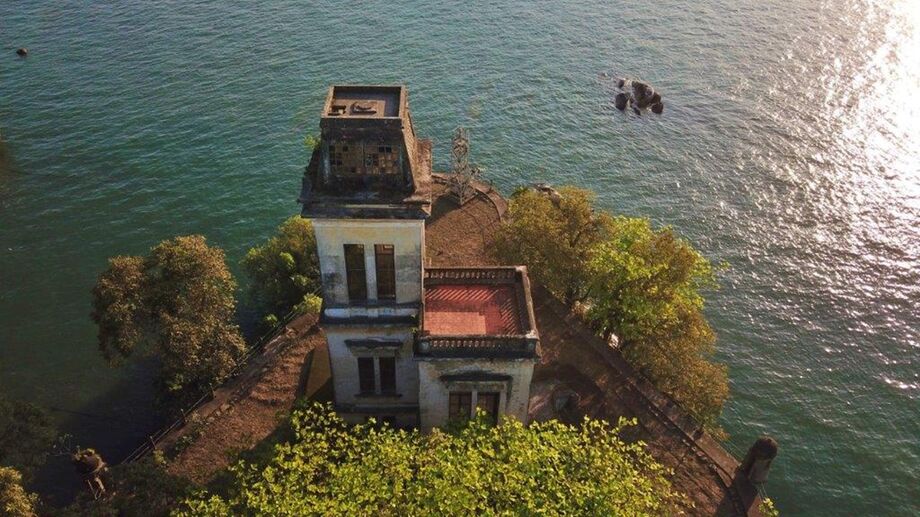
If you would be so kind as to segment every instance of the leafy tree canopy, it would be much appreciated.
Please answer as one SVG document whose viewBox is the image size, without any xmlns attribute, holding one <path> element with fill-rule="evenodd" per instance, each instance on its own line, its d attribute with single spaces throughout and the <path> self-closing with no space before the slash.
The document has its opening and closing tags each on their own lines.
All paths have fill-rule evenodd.
<svg viewBox="0 0 920 517">
<path fill-rule="evenodd" d="M 208 246 L 204 237 L 193 235 L 166 240 L 155 246 L 147 256 L 119 256 L 110 260 L 108 269 L 101 274 L 93 291 L 93 307 L 92 318 L 98 326 L 98 341 L 101 352 L 113 364 L 129 356 L 141 345 L 148 345 L 162 365 L 163 380 L 169 392 L 178 392 L 191 387 L 208 385 L 224 379 L 242 354 L 245 344 L 234 319 L 235 305 L 234 292 L 236 284 L 226 264 L 223 251 L 219 248 Z"/>
<path fill-rule="evenodd" d="M 48 414 L 38 407 L 28 403 L 10 400 L 0 394 L 0 465 L 17 469 L 26 479 L 31 479 L 35 472 L 44 462 L 54 443 L 57 433 Z"/>
<path fill-rule="evenodd" d="M 511 198 L 508 222 L 499 230 L 496 240 L 497 255 L 508 263 L 527 265 L 530 276 L 568 304 L 583 300 L 587 291 L 587 264 L 593 247 L 608 237 L 612 218 L 604 212 L 596 213 L 592 206 L 595 195 L 589 191 L 572 187 L 561 187 L 558 197 L 551 197 L 530 189 L 520 190 Z"/>
<path fill-rule="evenodd" d="M 12 468 L 0 466 L 0 514 L 11 517 L 33 517 L 36 515 L 35 506 L 38 502 L 35 494 L 28 493 L 22 486 L 22 476 L 18 471 Z"/>
<path fill-rule="evenodd" d="M 666 513 L 677 500 L 665 478 L 666 471 L 650 457 L 641 443 L 626 444 L 618 435 L 626 421 L 613 428 L 601 421 L 587 420 L 578 428 L 557 422 L 535 423 L 527 427 L 512 419 L 494 427 L 478 419 L 452 432 L 435 431 L 427 435 L 368 424 L 350 427 L 328 408 L 316 405 L 293 413 L 292 421 L 297 440 L 276 446 L 274 457 L 262 465 L 240 463 L 233 468 L 236 480 L 228 496 L 200 494 L 187 500 L 177 515 L 469 515 L 658 515 Z"/>
<path fill-rule="evenodd" d="M 712 432 L 721 435 L 717 422 L 728 393 L 726 367 L 711 362 L 716 337 L 702 313 L 704 302 L 701 291 L 718 287 L 712 266 L 707 259 L 669 228 L 654 229 L 647 219 L 613 216 L 593 209 L 593 195 L 588 191 L 564 186 L 556 197 L 527 189 L 519 192 L 510 199 L 510 219 L 500 231 L 496 255 L 507 263 L 524 263 L 535 279 L 568 304 L 580 302 L 587 308 L 586 317 L 606 338 L 616 333 L 625 358 L 663 391 L 673 397 Z"/>
<path fill-rule="evenodd" d="M 250 296 L 257 307 L 267 316 L 274 316 L 276 321 L 284 316 L 296 306 L 303 303 L 306 298 L 314 299 L 316 294 L 320 291 L 320 276 L 315 237 L 312 225 L 309 221 L 298 216 L 294 216 L 283 222 L 279 227 L 276 234 L 263 244 L 250 249 L 243 261 L 246 272 L 250 280 Z M 307 308 L 316 302 L 312 301 L 302 307 Z"/>
</svg>

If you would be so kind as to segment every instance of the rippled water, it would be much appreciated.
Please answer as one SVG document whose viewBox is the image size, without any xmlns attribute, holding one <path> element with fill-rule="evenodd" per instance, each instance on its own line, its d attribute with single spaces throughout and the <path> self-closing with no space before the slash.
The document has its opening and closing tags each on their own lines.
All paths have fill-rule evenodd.
<svg viewBox="0 0 920 517">
<path fill-rule="evenodd" d="M 720 337 L 719 359 L 730 365 L 733 397 L 723 419 L 738 454 L 762 431 L 779 437 L 781 453 L 766 489 L 786 514 L 908 514 L 920 512 L 920 97 L 920 4 L 910 0 L 761 1 L 521 2 L 466 4 L 454 2 L 265 2 L 250 8 L 219 2 L 46 3 L 14 0 L 0 3 L 0 130 L 13 164 L 0 169 L 0 389 L 51 407 L 80 443 L 98 446 L 117 458 L 157 423 L 147 415 L 149 376 L 142 365 L 112 371 L 97 356 L 89 313 L 89 290 L 109 255 L 142 252 L 164 237 L 197 231 L 225 249 L 233 262 L 298 206 L 294 203 L 305 158 L 303 134 L 315 128 L 326 86 L 332 82 L 406 83 L 418 132 L 435 138 L 435 162 L 446 168 L 450 133 L 459 123 L 472 129 L 475 158 L 503 190 L 534 180 L 576 184 L 598 190 L 602 206 L 674 226 L 712 257 L 732 265 L 707 309 Z M 663 117 L 622 115 L 611 108 L 612 76 L 642 76 L 663 92 L 667 108 Z M 32 55 L 21 61 L 12 51 L 27 45 Z"/>
</svg>

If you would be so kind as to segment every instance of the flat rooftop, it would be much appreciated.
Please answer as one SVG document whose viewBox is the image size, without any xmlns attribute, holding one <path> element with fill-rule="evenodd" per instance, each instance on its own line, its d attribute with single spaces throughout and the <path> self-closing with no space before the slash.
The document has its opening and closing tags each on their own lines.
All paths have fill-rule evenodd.
<svg viewBox="0 0 920 517">
<path fill-rule="evenodd" d="M 430 287 L 425 290 L 425 310 L 423 331 L 436 335 L 452 336 L 457 335 L 503 335 L 522 334 L 517 296 L 513 286 L 502 285 L 441 284 Z"/>
<path fill-rule="evenodd" d="M 445 268 L 425 268 L 424 273 L 424 302 L 420 317 L 420 331 L 416 340 L 416 356 L 423 358 L 537 358 L 539 338 L 536 328 L 528 278 L 525 266 L 511 267 Z"/>
<path fill-rule="evenodd" d="M 325 117 L 348 118 L 371 118 L 400 117 L 401 100 L 403 95 L 403 86 L 358 86 L 338 85 L 332 87 L 323 115 Z"/>
</svg>

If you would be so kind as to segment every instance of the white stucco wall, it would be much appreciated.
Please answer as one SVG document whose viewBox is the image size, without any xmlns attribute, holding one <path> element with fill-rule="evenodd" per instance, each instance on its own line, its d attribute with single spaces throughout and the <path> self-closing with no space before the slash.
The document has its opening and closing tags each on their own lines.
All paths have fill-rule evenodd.
<svg viewBox="0 0 920 517">
<path fill-rule="evenodd" d="M 362 244 L 364 248 L 368 298 L 371 302 L 377 299 L 375 252 L 374 244 L 390 244 L 394 246 L 394 258 L 396 273 L 396 303 L 413 303 L 421 301 L 422 255 L 424 248 L 424 220 L 325 219 L 312 220 L 315 231 L 324 291 L 324 298 L 327 304 L 344 305 L 348 303 L 344 248 L 344 244 Z"/>
<path fill-rule="evenodd" d="M 523 422 L 527 422 L 530 394 L 530 386 L 533 372 L 534 360 L 528 359 L 501 360 L 477 359 L 438 359 L 436 360 L 418 360 L 420 429 L 424 432 L 428 432 L 434 427 L 442 427 L 447 423 L 449 414 L 449 392 L 454 391 L 497 391 L 501 392 L 499 410 L 501 415 L 511 415 Z M 465 381 L 455 383 L 452 387 L 440 379 L 444 375 L 453 375 L 471 372 L 497 374 L 510 376 L 510 381 L 480 383 Z M 475 408 L 475 394 L 473 404 Z"/>
<path fill-rule="evenodd" d="M 412 357 L 413 335 L 411 327 L 353 326 L 326 326 L 324 330 L 328 341 L 334 391 L 336 405 L 343 405 L 416 405 L 418 401 L 418 368 Z M 400 397 L 379 396 L 371 397 L 358 397 L 360 390 L 357 357 L 396 357 L 396 391 Z M 399 349 L 364 349 L 346 346 L 345 340 L 368 340 L 366 339 L 397 340 L 403 343 Z M 379 372 L 377 372 L 378 387 L 379 389 Z"/>
</svg>

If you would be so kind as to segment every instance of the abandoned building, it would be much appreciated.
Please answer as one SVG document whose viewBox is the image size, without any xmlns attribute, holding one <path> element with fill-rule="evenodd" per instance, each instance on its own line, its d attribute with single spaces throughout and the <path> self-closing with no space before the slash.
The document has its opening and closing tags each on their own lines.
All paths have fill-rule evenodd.
<svg viewBox="0 0 920 517">
<path fill-rule="evenodd" d="M 401 86 L 331 86 L 325 101 L 320 120 L 321 136 L 304 176 L 301 196 L 302 216 L 313 221 L 322 279 L 324 301 L 320 321 L 327 337 L 336 410 L 348 421 L 361 422 L 372 417 L 399 427 L 420 427 L 424 432 L 457 419 L 470 418 L 478 407 L 496 422 L 503 414 L 527 421 L 531 379 L 540 348 L 526 267 L 431 268 L 425 258 L 425 220 L 431 216 L 432 142 L 417 138 L 410 115 L 406 89 Z"/>
</svg>

